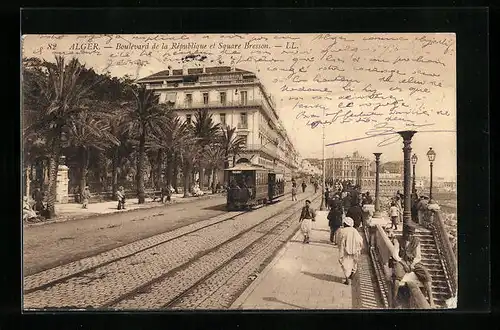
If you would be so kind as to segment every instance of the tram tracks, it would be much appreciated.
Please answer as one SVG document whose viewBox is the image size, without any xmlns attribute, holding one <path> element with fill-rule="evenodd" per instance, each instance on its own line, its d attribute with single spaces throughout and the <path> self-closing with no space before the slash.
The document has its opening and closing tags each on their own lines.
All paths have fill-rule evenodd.
<svg viewBox="0 0 500 330">
<path fill-rule="evenodd" d="M 118 297 L 125 298 L 135 294 L 157 282 L 175 274 L 174 270 L 179 271 L 193 260 L 197 260 L 213 251 L 218 250 L 223 246 L 235 241 L 253 228 L 280 213 L 282 209 L 280 208 L 269 217 L 239 232 L 235 235 L 205 250 L 201 249 L 193 255 L 184 254 L 177 259 L 175 255 L 172 261 L 159 260 L 159 269 L 163 266 L 170 270 L 160 272 L 156 269 L 144 269 L 140 267 L 150 268 L 155 261 L 151 256 L 162 256 L 162 251 L 155 251 L 163 245 L 184 240 L 184 244 L 189 241 L 188 236 L 195 240 L 202 237 L 201 232 L 209 230 L 251 212 L 241 212 L 222 215 L 174 230 L 175 233 L 168 232 L 103 253 L 97 262 L 95 257 L 86 258 L 76 262 L 61 266 L 29 276 L 25 280 L 25 308 L 62 307 L 73 307 L 77 308 L 88 307 L 111 307 L 119 301 Z M 88 299 L 76 304 L 68 303 L 78 290 L 77 285 L 88 285 L 94 299 Z M 109 277 L 117 276 L 113 289 L 103 290 L 102 294 L 98 295 L 100 289 L 105 287 L 102 282 L 110 281 Z M 129 273 L 132 282 L 142 282 L 133 288 L 127 283 L 123 283 L 124 273 Z M 233 227 L 243 224 L 247 221 L 243 219 L 239 222 L 233 222 Z M 59 299 L 44 299 L 43 295 L 52 296 L 59 296 Z M 115 297 L 103 301 L 102 296 L 109 295 Z M 127 268 L 135 268 L 140 275 L 135 274 L 133 269 Z M 89 283 L 96 283 L 95 287 L 90 286 Z M 70 294 L 64 299 L 65 293 Z M 83 297 L 88 291 L 82 293 Z"/>
<path fill-rule="evenodd" d="M 122 309 L 129 309 L 139 305 L 141 309 L 195 308 L 210 298 L 212 294 L 221 288 L 250 262 L 255 259 L 261 259 L 252 266 L 259 266 L 264 260 L 261 253 L 265 250 L 272 250 L 265 254 L 266 259 L 282 244 L 272 245 L 273 241 L 278 240 L 283 232 L 291 227 L 291 222 L 298 222 L 296 211 L 300 210 L 302 206 L 300 203 L 298 207 L 289 208 L 279 215 L 272 215 L 216 247 L 200 255 L 196 258 L 159 278 L 117 299 L 104 307 Z M 235 297 L 224 295 L 216 298 L 213 308 L 222 307 L 228 308 Z M 230 293 L 239 292 L 241 288 L 237 287 Z M 239 281 L 239 285 L 243 284 L 248 281 Z M 290 230 L 295 233 L 295 226 Z M 285 243 L 285 239 L 279 243 Z M 220 301 L 226 300 L 225 304 Z M 189 276 L 196 273 L 196 276 Z"/>
</svg>

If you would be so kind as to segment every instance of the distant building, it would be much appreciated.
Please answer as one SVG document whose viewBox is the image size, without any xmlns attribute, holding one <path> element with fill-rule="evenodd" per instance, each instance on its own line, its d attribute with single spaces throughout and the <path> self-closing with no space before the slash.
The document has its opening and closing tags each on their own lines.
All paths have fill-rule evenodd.
<svg viewBox="0 0 500 330">
<path fill-rule="evenodd" d="M 376 169 L 374 159 L 364 157 L 356 151 L 350 156 L 330 158 L 325 159 L 325 175 L 326 181 L 334 180 L 345 180 L 350 181 L 361 186 L 362 191 L 370 191 L 371 194 L 375 194 L 375 175 Z M 402 193 L 404 189 L 403 172 L 403 163 L 398 161 L 382 163 L 380 169 L 380 192 L 381 196 L 393 196 L 398 190 Z M 317 166 L 321 171 L 322 167 L 322 159 L 309 159 L 308 162 Z M 384 168 L 382 165 L 386 165 Z"/>
<path fill-rule="evenodd" d="M 160 97 L 160 102 L 168 102 L 174 109 L 179 117 L 184 120 L 190 122 L 194 120 L 195 114 L 199 109 L 207 109 L 213 117 L 214 121 L 237 129 L 237 135 L 244 138 L 246 142 L 246 150 L 236 159 L 247 159 L 252 162 L 266 167 L 283 171 L 288 180 L 299 167 L 299 155 L 292 143 L 276 111 L 275 103 L 255 74 L 249 71 L 225 66 L 215 67 L 165 70 L 138 80 L 142 84 L 158 93 Z"/>
</svg>

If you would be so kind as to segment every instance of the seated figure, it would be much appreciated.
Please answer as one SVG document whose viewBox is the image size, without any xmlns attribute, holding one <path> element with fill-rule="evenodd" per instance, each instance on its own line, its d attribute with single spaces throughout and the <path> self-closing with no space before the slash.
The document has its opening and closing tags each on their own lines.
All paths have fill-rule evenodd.
<svg viewBox="0 0 500 330">
<path fill-rule="evenodd" d="M 411 280 L 413 277 L 417 279 L 424 285 L 429 299 L 429 304 L 433 309 L 435 306 L 432 291 L 432 279 L 430 274 L 426 267 L 421 262 L 421 251 L 420 240 L 414 236 L 415 228 L 413 224 L 405 224 L 403 228 L 403 234 L 401 238 L 393 240 L 394 248 L 392 257 L 395 261 L 394 266 L 394 275 L 395 279 L 392 303 L 395 304 L 396 298 L 401 284 Z"/>
</svg>

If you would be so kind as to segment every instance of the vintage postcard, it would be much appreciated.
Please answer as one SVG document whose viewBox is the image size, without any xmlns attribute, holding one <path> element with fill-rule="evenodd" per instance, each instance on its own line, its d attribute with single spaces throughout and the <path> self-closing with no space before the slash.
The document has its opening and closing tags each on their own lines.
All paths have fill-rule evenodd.
<svg viewBox="0 0 500 330">
<path fill-rule="evenodd" d="M 290 34 L 22 35 L 23 251 L 23 310 L 133 310 L 400 309 L 457 308 L 457 268 L 456 39 L 453 33 Z"/>
</svg>

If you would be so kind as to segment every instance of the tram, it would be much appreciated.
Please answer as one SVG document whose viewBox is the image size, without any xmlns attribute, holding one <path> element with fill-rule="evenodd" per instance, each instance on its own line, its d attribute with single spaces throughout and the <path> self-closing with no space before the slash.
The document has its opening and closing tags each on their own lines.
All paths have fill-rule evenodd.
<svg viewBox="0 0 500 330">
<path fill-rule="evenodd" d="M 249 162 L 237 163 L 234 167 L 224 170 L 228 172 L 229 186 L 227 196 L 227 210 L 234 210 L 251 208 L 257 205 L 271 203 L 275 201 L 280 197 L 284 195 L 285 178 L 283 173 L 268 169 L 262 166 L 249 163 Z"/>
</svg>

